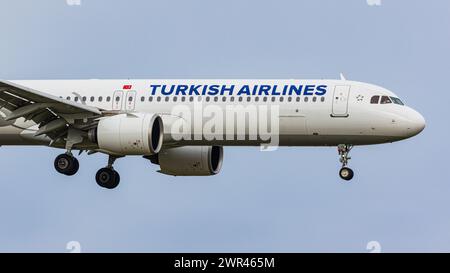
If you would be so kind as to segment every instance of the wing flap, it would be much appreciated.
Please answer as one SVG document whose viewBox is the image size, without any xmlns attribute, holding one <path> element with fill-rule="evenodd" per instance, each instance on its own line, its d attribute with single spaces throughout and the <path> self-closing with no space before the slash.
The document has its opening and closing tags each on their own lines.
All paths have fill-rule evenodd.
<svg viewBox="0 0 450 273">
<path fill-rule="evenodd" d="M 38 135 L 44 134 L 53 139 L 64 133 L 71 126 L 75 126 L 75 120 L 83 120 L 82 125 L 88 125 L 96 118 L 102 115 L 101 109 L 67 100 L 41 91 L 30 88 L 8 81 L 0 81 L 0 109 L 7 109 L 5 120 L 12 120 L 23 117 L 26 120 L 32 120 L 39 125 Z"/>
<path fill-rule="evenodd" d="M 0 87 L 1 93 L 5 94 L 9 93 L 16 96 L 21 99 L 25 102 L 28 101 L 36 103 L 36 102 L 47 103 L 55 103 L 54 108 L 59 112 L 67 114 L 73 114 L 78 113 L 87 112 L 98 115 L 102 114 L 98 108 L 90 106 L 77 103 L 49 94 L 36 90 L 23 86 L 17 84 L 12 82 L 2 80 L 4 81 L 0 81 Z M 18 100 L 14 100 L 14 101 L 18 103 Z"/>
</svg>

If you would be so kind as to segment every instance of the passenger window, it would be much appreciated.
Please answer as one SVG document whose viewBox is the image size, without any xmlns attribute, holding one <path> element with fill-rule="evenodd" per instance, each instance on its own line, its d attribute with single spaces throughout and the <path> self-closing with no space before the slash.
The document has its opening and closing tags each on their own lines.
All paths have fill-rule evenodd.
<svg viewBox="0 0 450 273">
<path fill-rule="evenodd" d="M 250 102 L 251 101 L 251 97 L 247 97 L 247 102 Z"/>
<path fill-rule="evenodd" d="M 301 98 L 299 97 L 297 97 L 296 100 L 298 102 L 300 102 Z"/>
<path fill-rule="evenodd" d="M 292 97 L 288 97 L 288 102 L 292 102 Z"/>
<path fill-rule="evenodd" d="M 380 96 L 376 95 L 377 96 L 373 96 L 371 99 L 370 103 L 373 104 L 378 104 Z"/>
<path fill-rule="evenodd" d="M 170 98 L 171 97 L 165 97 L 165 101 L 168 102 L 169 102 Z"/>
<path fill-rule="evenodd" d="M 90 101 L 93 102 L 94 102 L 95 98 L 94 96 L 91 96 Z"/>
<path fill-rule="evenodd" d="M 99 102 L 102 102 L 103 99 L 101 95 L 98 99 Z"/>
<path fill-rule="evenodd" d="M 118 102 L 120 101 L 120 96 L 116 96 L 115 101 Z"/>
<path fill-rule="evenodd" d="M 181 98 L 182 102 L 185 102 L 186 98 L 187 97 L 182 96 L 184 97 Z"/>
<path fill-rule="evenodd" d="M 267 97 L 263 97 L 263 101 L 266 102 L 267 102 Z"/>
<path fill-rule="evenodd" d="M 176 102 L 178 97 L 176 96 L 174 96 L 173 99 L 174 102 Z"/>
<path fill-rule="evenodd" d="M 141 98 L 141 102 L 144 102 L 145 101 L 145 97 L 143 95 Z"/>
<path fill-rule="evenodd" d="M 241 97 L 239 97 L 239 102 L 242 102 L 243 98 Z"/>
<path fill-rule="evenodd" d="M 69 96 L 65 99 L 70 100 L 72 98 Z"/>
<path fill-rule="evenodd" d="M 223 102 L 226 102 L 227 97 L 225 96 L 223 96 L 222 99 Z"/>
<path fill-rule="evenodd" d="M 189 101 L 192 102 L 193 102 L 194 98 L 191 96 L 190 98 L 189 96 Z"/>
<path fill-rule="evenodd" d="M 218 97 L 214 97 L 214 101 L 217 102 L 218 102 Z"/>
<path fill-rule="evenodd" d="M 77 102 L 79 98 L 78 97 L 74 97 L 75 102 Z"/>
<path fill-rule="evenodd" d="M 158 103 L 159 102 L 161 101 L 161 97 L 159 95 L 157 98 Z"/>
<path fill-rule="evenodd" d="M 258 102 L 259 101 L 259 97 L 255 97 L 255 102 Z"/>
<path fill-rule="evenodd" d="M 381 101 L 380 103 L 383 104 L 388 104 L 392 103 L 391 99 L 387 96 L 382 96 Z"/>
<path fill-rule="evenodd" d="M 313 99 L 313 102 L 315 102 L 317 101 L 317 97 L 313 97 L 312 101 Z"/>
<path fill-rule="evenodd" d="M 133 101 L 133 97 L 131 96 L 129 96 L 128 99 L 129 102 L 132 102 Z"/>
<path fill-rule="evenodd" d="M 208 95 L 206 98 L 206 102 L 209 102 L 210 101 L 210 97 Z"/>
<path fill-rule="evenodd" d="M 83 96 L 82 99 L 84 102 L 88 99 L 87 98 L 86 96 Z"/>
<path fill-rule="evenodd" d="M 233 102 L 234 102 L 235 97 L 234 99 L 234 97 L 230 97 L 230 101 Z"/>
<path fill-rule="evenodd" d="M 271 101 L 274 102 L 275 102 L 276 98 L 277 97 L 272 97 Z"/>
<path fill-rule="evenodd" d="M 149 98 L 149 102 L 152 102 L 153 101 L 153 97 L 151 95 Z"/>
<path fill-rule="evenodd" d="M 325 97 L 321 97 L 321 102 L 324 102 L 325 101 Z"/>
<path fill-rule="evenodd" d="M 309 98 L 308 97 L 304 97 L 304 102 L 308 102 Z"/>
</svg>

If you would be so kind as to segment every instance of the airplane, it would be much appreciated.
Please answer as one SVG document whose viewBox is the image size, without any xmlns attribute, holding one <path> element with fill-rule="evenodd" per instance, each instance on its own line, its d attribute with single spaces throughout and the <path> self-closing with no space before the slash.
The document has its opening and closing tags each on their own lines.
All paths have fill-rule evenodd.
<svg viewBox="0 0 450 273">
<path fill-rule="evenodd" d="M 425 127 L 425 119 L 421 114 L 406 105 L 391 91 L 377 85 L 347 80 L 341 74 L 341 79 L 335 80 L 213 80 L 157 80 L 24 80 L 12 81 L 0 80 L 0 145 L 38 145 L 64 149 L 65 153 L 58 155 L 53 163 L 57 172 L 69 176 L 76 174 L 79 168 L 79 163 L 73 152 L 101 153 L 108 156 L 108 164 L 96 173 L 96 184 L 107 189 L 114 189 L 119 185 L 120 176 L 113 166 L 116 159 L 131 155 L 140 156 L 161 167 L 159 173 L 176 176 L 206 176 L 219 174 L 223 165 L 223 146 L 261 146 L 262 150 L 280 146 L 328 146 L 337 147 L 341 168 L 338 175 L 347 182 L 354 177 L 354 171 L 348 167 L 349 153 L 354 146 L 390 143 L 410 138 L 420 133 Z"/>
</svg>

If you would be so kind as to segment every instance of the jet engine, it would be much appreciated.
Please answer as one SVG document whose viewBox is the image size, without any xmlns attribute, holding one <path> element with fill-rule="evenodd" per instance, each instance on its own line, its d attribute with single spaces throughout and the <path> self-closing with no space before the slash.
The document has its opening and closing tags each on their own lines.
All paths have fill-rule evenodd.
<svg viewBox="0 0 450 273">
<path fill-rule="evenodd" d="M 88 133 L 89 140 L 97 144 L 100 150 L 110 153 L 120 155 L 150 155 L 158 153 L 162 147 L 163 139 L 163 123 L 161 117 L 155 114 L 146 114 L 134 113 L 132 114 L 121 114 L 101 119 L 96 128 L 90 129 Z"/>
<path fill-rule="evenodd" d="M 206 176 L 215 175 L 219 173 L 221 169 L 223 160 L 223 147 L 219 146 L 184 146 L 182 147 L 170 148 L 161 150 L 158 154 L 146 157 L 147 159 L 151 160 L 152 163 L 160 165 L 160 172 L 164 174 L 178 176 Z"/>
</svg>

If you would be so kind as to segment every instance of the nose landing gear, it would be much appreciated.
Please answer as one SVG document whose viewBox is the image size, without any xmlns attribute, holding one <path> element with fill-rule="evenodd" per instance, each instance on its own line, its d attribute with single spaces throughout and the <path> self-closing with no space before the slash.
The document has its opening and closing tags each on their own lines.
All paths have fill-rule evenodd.
<svg viewBox="0 0 450 273">
<path fill-rule="evenodd" d="M 348 163 L 348 162 L 351 158 L 350 156 L 349 158 L 349 153 L 353 147 L 353 145 L 343 144 L 339 145 L 338 146 L 338 151 L 340 158 L 340 162 L 342 163 L 342 167 L 339 172 L 339 176 L 344 180 L 349 181 L 353 178 L 354 174 L 353 170 L 347 167 Z"/>
</svg>

